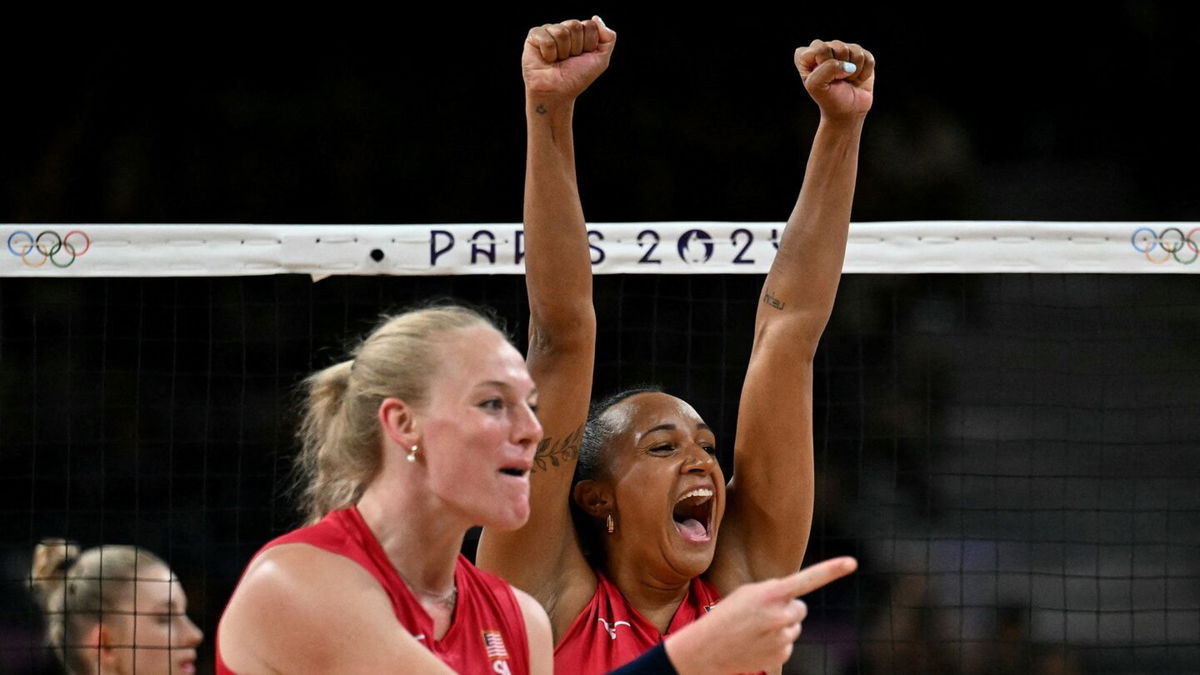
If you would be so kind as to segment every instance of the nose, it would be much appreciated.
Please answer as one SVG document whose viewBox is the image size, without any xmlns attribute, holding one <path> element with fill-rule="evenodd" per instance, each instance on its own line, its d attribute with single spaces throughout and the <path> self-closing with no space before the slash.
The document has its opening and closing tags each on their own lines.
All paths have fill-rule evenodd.
<svg viewBox="0 0 1200 675">
<path fill-rule="evenodd" d="M 519 407 L 518 417 L 513 426 L 516 443 L 522 445 L 536 446 L 543 436 L 543 429 L 533 409 L 526 404 Z"/>
<path fill-rule="evenodd" d="M 184 619 L 184 629 L 182 632 L 182 645 L 186 647 L 197 647 L 203 640 L 203 632 L 197 625 L 192 622 L 190 618 L 185 616 Z"/>
<path fill-rule="evenodd" d="M 688 473 L 698 473 L 696 474 L 708 473 L 716 462 L 715 456 L 711 454 L 703 447 L 697 443 L 691 443 L 688 447 L 686 457 L 682 467 L 683 472 Z"/>
</svg>

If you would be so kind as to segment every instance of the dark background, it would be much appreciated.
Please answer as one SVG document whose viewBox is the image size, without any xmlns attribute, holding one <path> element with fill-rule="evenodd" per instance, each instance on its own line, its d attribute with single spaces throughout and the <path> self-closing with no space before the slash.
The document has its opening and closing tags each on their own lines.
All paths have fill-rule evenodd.
<svg viewBox="0 0 1200 675">
<path fill-rule="evenodd" d="M 877 96 L 865 137 L 855 220 L 952 219 L 1193 219 L 1198 203 L 1190 162 L 1199 140 L 1186 99 L 1193 80 L 1197 11 L 1182 3 L 1125 2 L 1063 8 L 1051 3 L 942 7 L 867 7 L 824 2 L 781 12 L 745 4 L 710 13 L 691 5 L 645 9 L 574 4 L 474 13 L 456 5 L 425 8 L 396 18 L 366 11 L 223 16 L 214 9 L 177 21 L 105 17 L 93 27 L 45 22 L 10 24 L 3 46 L 4 104 L 0 113 L 0 220 L 11 222 L 511 222 L 519 219 L 523 154 L 523 111 L 519 56 L 528 26 L 599 11 L 620 36 L 611 68 L 582 98 L 578 111 L 580 175 L 589 216 L 593 221 L 698 219 L 773 220 L 785 218 L 797 189 L 816 116 L 792 64 L 792 50 L 816 37 L 860 42 L 879 60 Z"/>
<path fill-rule="evenodd" d="M 0 222 L 509 223 L 520 219 L 524 142 L 519 47 L 530 24 L 599 12 L 620 35 L 611 68 L 582 98 L 577 113 L 579 175 L 589 220 L 783 220 L 795 199 L 817 114 L 791 63 L 793 49 L 815 37 L 855 40 L 873 51 L 879 64 L 876 100 L 864 137 L 854 219 L 1196 220 L 1200 208 L 1191 161 L 1200 143 L 1189 106 L 1197 9 L 1133 1 L 1072 10 L 1043 5 L 943 9 L 825 5 L 782 12 L 741 6 L 726 13 L 577 5 L 474 14 L 452 5 L 396 18 L 344 10 L 322 15 L 224 16 L 209 7 L 183 19 L 145 16 L 12 23 L 5 28 L 0 140 Z M 1200 655 L 1200 466 L 1192 423 L 1200 409 L 1194 346 L 1200 319 L 1192 276 L 876 275 L 846 277 L 816 365 L 818 509 L 810 560 L 850 551 L 865 562 L 856 578 L 816 598 L 793 672 L 1034 672 L 1056 656 L 1092 672 L 1187 671 Z M 521 341 L 525 309 L 518 278 L 259 279 L 0 280 L 0 497 L 4 614 L 0 672 L 26 672 L 42 661 L 35 615 L 20 586 L 34 541 L 43 536 L 138 543 L 163 554 L 180 573 L 206 638 L 201 669 L 208 668 L 218 614 L 249 554 L 296 520 L 285 492 L 293 424 L 291 390 L 299 376 L 329 362 L 382 311 L 441 294 L 495 306 Z M 693 401 L 729 448 L 759 278 L 607 276 L 596 281 L 601 328 L 597 391 L 652 379 Z"/>
</svg>

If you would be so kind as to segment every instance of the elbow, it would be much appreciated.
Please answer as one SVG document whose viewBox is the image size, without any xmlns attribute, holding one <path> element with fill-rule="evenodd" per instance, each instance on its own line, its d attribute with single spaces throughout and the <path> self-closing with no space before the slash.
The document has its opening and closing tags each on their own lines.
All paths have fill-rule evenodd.
<svg viewBox="0 0 1200 675">
<path fill-rule="evenodd" d="M 595 312 L 591 303 L 587 302 L 566 311 L 555 312 L 552 318 L 536 312 L 531 314 L 529 334 L 529 350 L 544 352 L 562 352 L 594 349 L 597 327 Z"/>
<path fill-rule="evenodd" d="M 752 353 L 757 354 L 769 353 L 773 355 L 779 355 L 799 363 L 812 364 L 828 318 L 827 314 L 819 316 L 811 313 L 800 313 L 794 316 L 762 318 L 756 324 Z"/>
</svg>

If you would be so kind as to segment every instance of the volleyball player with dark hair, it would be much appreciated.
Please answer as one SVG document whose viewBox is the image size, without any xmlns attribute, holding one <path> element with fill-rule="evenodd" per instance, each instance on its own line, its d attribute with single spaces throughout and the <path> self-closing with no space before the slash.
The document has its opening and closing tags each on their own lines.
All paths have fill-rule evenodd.
<svg viewBox="0 0 1200 675">
<path fill-rule="evenodd" d="M 81 551 L 78 545 L 61 539 L 46 539 L 34 551 L 30 582 L 47 621 L 47 642 L 70 675 L 141 673 L 148 675 L 195 672 L 196 650 L 204 636 L 187 615 L 187 598 L 178 579 L 163 560 L 147 550 L 132 546 L 104 545 Z"/>
<path fill-rule="evenodd" d="M 715 436 L 697 412 L 680 399 L 656 391 L 620 396 L 587 419 L 596 332 L 586 231 L 576 183 L 571 122 L 576 99 L 606 67 L 617 36 L 597 20 L 543 26 L 530 32 L 523 53 L 528 141 L 525 207 L 527 284 L 531 310 L 529 368 L 541 394 L 540 418 L 546 433 L 537 450 L 547 467 L 533 476 L 531 518 L 523 528 L 506 532 L 486 528 L 478 550 L 478 563 L 531 593 L 547 609 L 554 637 L 556 666 L 560 672 L 605 672 L 663 642 L 672 663 L 701 662 L 713 671 L 748 668 L 733 655 L 713 650 L 675 649 L 680 629 L 702 616 L 719 599 L 746 584 L 794 573 L 802 563 L 812 519 L 813 485 L 811 380 L 813 356 L 832 307 L 844 255 L 862 125 L 873 99 L 874 61 L 870 53 L 854 44 L 818 41 L 795 51 L 795 66 L 822 113 L 801 191 L 764 286 L 755 327 L 754 344 L 740 403 L 734 474 L 727 486 L 715 456 Z M 785 603 L 776 634 L 786 639 L 786 653 L 800 630 L 802 607 Z M 824 583 L 855 569 L 853 559 L 836 559 L 813 567 Z M 582 526 L 573 524 L 572 509 L 577 509 Z"/>
</svg>

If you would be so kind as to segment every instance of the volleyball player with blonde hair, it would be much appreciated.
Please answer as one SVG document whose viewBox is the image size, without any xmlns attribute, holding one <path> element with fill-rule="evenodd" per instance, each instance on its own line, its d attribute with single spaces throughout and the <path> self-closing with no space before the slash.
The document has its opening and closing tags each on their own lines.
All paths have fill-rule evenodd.
<svg viewBox="0 0 1200 675">
<path fill-rule="evenodd" d="M 47 642 L 70 675 L 121 675 L 135 673 L 162 675 L 195 672 L 196 650 L 204 635 L 186 615 L 187 598 L 176 576 L 162 559 L 147 550 L 131 546 L 105 545 L 81 551 L 77 544 L 60 539 L 46 539 L 35 548 L 30 582 L 47 622 Z"/>
<path fill-rule="evenodd" d="M 530 597 L 471 565 L 459 552 L 467 529 L 476 525 L 508 530 L 522 525 L 528 517 L 528 473 L 542 429 L 534 413 L 538 395 L 521 356 L 491 322 L 468 308 L 445 306 L 414 311 L 388 319 L 360 343 L 349 359 L 310 376 L 299 466 L 308 479 L 306 497 L 311 524 L 268 543 L 251 561 L 218 625 L 218 673 L 436 672 L 495 673 L 551 673 L 549 629 L 544 611 Z"/>
<path fill-rule="evenodd" d="M 833 303 L 843 261 L 863 120 L 872 103 L 874 58 L 857 44 L 817 41 L 795 52 L 795 64 L 821 115 L 803 186 L 764 286 L 755 327 L 754 344 L 739 409 L 734 475 L 727 486 L 715 456 L 715 435 L 687 402 L 656 391 L 625 392 L 588 414 L 596 335 L 588 244 L 575 174 L 572 119 L 576 99 L 607 67 L 617 36 L 596 18 L 535 27 L 527 37 L 523 54 L 528 140 L 525 204 L 527 286 L 531 310 L 529 368 L 540 389 L 545 436 L 537 449 L 544 468 L 533 475 L 531 520 L 515 532 L 484 528 L 477 561 L 535 596 L 548 611 L 554 638 L 556 667 L 560 672 L 599 673 L 621 665 L 661 643 L 675 666 L 687 661 L 716 672 L 746 668 L 731 654 L 714 648 L 676 649 L 671 642 L 719 600 L 746 584 L 793 573 L 802 563 L 809 535 L 813 500 L 811 363 Z M 812 567 L 825 582 L 854 570 L 853 559 L 836 559 Z M 802 612 L 790 605 L 795 617 L 786 629 L 792 641 L 799 635 Z"/>
</svg>

